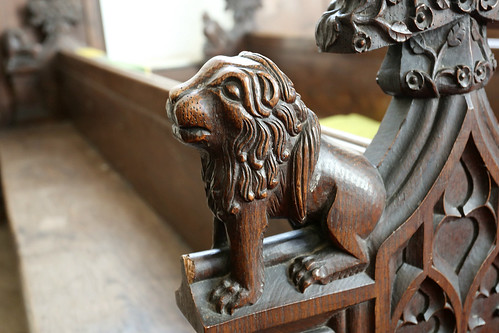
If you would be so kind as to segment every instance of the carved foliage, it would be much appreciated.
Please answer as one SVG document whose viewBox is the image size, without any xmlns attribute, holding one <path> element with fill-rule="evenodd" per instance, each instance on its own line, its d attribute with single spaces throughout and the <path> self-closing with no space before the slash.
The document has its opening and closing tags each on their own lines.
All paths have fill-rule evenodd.
<svg viewBox="0 0 499 333">
<path fill-rule="evenodd" d="M 319 22 L 316 34 L 317 44 L 323 51 L 338 52 L 362 52 L 391 44 L 404 42 L 422 32 L 437 29 L 453 21 L 458 17 L 467 15 L 494 20 L 498 20 L 498 0 L 465 0 L 453 1 L 449 0 L 413 1 L 386 0 L 350 1 L 333 0 Z M 359 48 L 355 41 L 359 39 L 359 36 L 364 36 L 364 40 L 370 41 L 368 46 Z"/>
<path fill-rule="evenodd" d="M 480 27 L 475 19 L 466 17 L 438 30 L 416 35 L 403 45 L 395 57 L 391 58 L 393 67 L 393 60 L 400 65 L 400 74 L 392 71 L 387 67 L 381 70 L 378 77 L 378 81 L 381 87 L 388 93 L 397 95 L 402 94 L 417 97 L 437 97 L 444 95 L 464 93 L 481 88 L 486 85 L 498 65 L 486 41 L 484 27 Z M 395 77 L 400 75 L 399 80 Z"/>
<path fill-rule="evenodd" d="M 409 89 L 415 92 L 422 92 L 425 87 L 431 87 L 432 92 L 437 96 L 441 93 L 461 93 L 483 87 L 490 78 L 497 65 L 493 55 L 484 40 L 483 32 L 474 19 L 467 19 L 453 24 L 442 37 L 443 44 L 431 44 L 431 37 L 424 34 L 419 35 L 411 39 L 409 45 L 416 58 L 420 55 L 425 56 L 429 62 L 426 68 L 420 68 L 416 70 L 412 70 L 406 74 L 406 81 L 408 85 L 413 72 L 417 72 L 424 77 L 424 82 L 416 87 L 409 85 Z M 472 51 L 469 59 L 462 59 L 455 54 L 461 54 L 464 47 Z M 450 58 L 456 58 L 455 62 L 450 60 Z"/>
</svg>

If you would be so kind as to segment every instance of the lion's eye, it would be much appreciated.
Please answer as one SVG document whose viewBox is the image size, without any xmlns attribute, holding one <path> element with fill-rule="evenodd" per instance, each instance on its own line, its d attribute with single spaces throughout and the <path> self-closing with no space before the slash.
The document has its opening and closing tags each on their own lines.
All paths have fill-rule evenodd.
<svg viewBox="0 0 499 333">
<path fill-rule="evenodd" d="M 241 100 L 241 93 L 242 89 L 239 83 L 234 81 L 227 81 L 223 86 L 223 91 L 226 96 L 230 99 L 237 101 Z"/>
</svg>

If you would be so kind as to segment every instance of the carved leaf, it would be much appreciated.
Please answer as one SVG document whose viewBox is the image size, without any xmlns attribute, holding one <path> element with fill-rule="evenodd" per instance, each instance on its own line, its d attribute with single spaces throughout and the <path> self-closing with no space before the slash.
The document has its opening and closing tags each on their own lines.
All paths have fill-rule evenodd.
<svg viewBox="0 0 499 333">
<path fill-rule="evenodd" d="M 424 39 L 423 35 L 417 35 L 410 39 L 409 43 L 412 50 L 415 54 L 426 54 L 432 57 L 434 62 L 436 60 L 437 56 L 436 52 L 430 47 L 426 44 L 426 40 Z"/>
<path fill-rule="evenodd" d="M 416 36 L 410 40 L 410 44 L 412 51 L 416 54 L 424 54 L 425 50 L 427 50 L 427 48 L 426 43 L 424 39 L 421 35 L 418 35 Z"/>
<path fill-rule="evenodd" d="M 316 33 L 316 42 L 318 47 L 323 51 L 327 51 L 329 47 L 331 47 L 336 41 L 339 35 L 340 30 L 340 26 L 336 19 L 335 15 L 327 11 L 322 17 L 319 22 L 317 26 Z"/>
<path fill-rule="evenodd" d="M 464 25 L 460 22 L 453 26 L 453 27 L 450 31 L 447 38 L 447 43 L 448 41 L 449 46 L 453 47 L 461 45 L 465 37 L 466 33 L 466 29 Z"/>
<path fill-rule="evenodd" d="M 405 23 L 401 22 L 395 22 L 390 28 L 388 32 L 391 38 L 398 42 L 403 42 L 407 40 L 412 36 L 412 32 L 410 31 Z"/>
<path fill-rule="evenodd" d="M 446 9 L 450 8 L 450 0 L 436 0 L 437 7 L 440 9 Z"/>
<path fill-rule="evenodd" d="M 412 35 L 412 33 L 404 22 L 398 21 L 392 24 L 379 17 L 374 20 L 383 28 L 394 41 L 399 42 L 404 42 L 408 40 Z"/>
</svg>

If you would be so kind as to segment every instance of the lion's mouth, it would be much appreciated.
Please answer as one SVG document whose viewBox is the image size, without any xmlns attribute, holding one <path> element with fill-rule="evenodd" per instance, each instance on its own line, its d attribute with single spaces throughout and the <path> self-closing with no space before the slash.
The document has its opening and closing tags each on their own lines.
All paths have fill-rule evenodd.
<svg viewBox="0 0 499 333">
<path fill-rule="evenodd" d="M 173 132 L 176 138 L 186 143 L 191 144 L 207 142 L 207 137 L 211 134 L 210 131 L 205 128 L 199 127 L 186 127 L 173 125 Z"/>
</svg>

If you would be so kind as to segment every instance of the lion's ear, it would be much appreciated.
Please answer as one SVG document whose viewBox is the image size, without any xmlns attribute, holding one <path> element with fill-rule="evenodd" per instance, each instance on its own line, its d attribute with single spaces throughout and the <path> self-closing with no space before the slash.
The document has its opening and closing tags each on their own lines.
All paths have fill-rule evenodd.
<svg viewBox="0 0 499 333">
<path fill-rule="evenodd" d="M 307 214 L 307 195 L 309 190 L 309 186 L 315 167 L 319 152 L 320 138 L 320 128 L 316 117 L 310 117 L 304 129 L 296 143 L 293 150 L 291 163 L 292 163 L 292 181 L 291 186 L 293 193 L 292 197 L 294 205 L 293 223 L 302 224 Z"/>
</svg>

